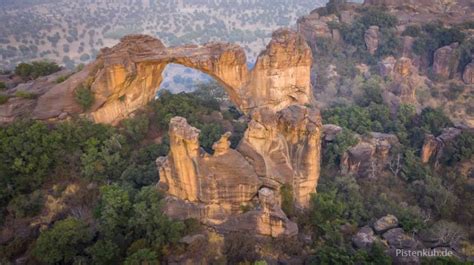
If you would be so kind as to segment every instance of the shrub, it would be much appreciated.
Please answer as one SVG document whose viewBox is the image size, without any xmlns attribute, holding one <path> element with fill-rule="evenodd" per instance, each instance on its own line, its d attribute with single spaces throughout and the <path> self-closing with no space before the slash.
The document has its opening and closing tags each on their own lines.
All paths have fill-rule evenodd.
<svg viewBox="0 0 474 265">
<path fill-rule="evenodd" d="M 124 120 L 122 123 L 124 127 L 126 133 L 129 137 L 131 139 L 135 142 L 139 142 L 144 139 L 149 128 L 149 120 L 147 116 L 143 115 L 138 115 L 138 116 Z"/>
<path fill-rule="evenodd" d="M 0 81 L 0 90 L 6 90 L 7 88 L 6 84 L 5 83 Z"/>
<path fill-rule="evenodd" d="M 365 10 L 364 9 L 362 17 L 360 18 L 360 22 L 365 25 L 366 29 L 367 28 L 373 25 L 379 26 L 381 28 L 392 28 L 396 26 L 398 22 L 397 18 L 395 16 L 391 15 L 383 10 L 378 8 L 369 8 Z"/>
<path fill-rule="evenodd" d="M 464 131 L 452 141 L 447 142 L 445 146 L 440 160 L 443 164 L 451 166 L 458 162 L 472 158 L 474 154 L 474 133 L 466 131 Z"/>
<path fill-rule="evenodd" d="M 33 255 L 41 261 L 48 264 L 59 264 L 57 263 L 67 264 L 72 263 L 76 256 L 80 255 L 83 251 L 85 246 L 92 240 L 93 236 L 88 226 L 83 221 L 73 218 L 68 218 L 58 222 L 50 229 L 42 232 L 35 244 L 33 251 Z"/>
<path fill-rule="evenodd" d="M 55 81 L 55 82 L 59 84 L 60 83 L 62 83 L 68 79 L 71 75 L 71 74 L 69 75 L 62 75 L 58 77 Z"/>
<path fill-rule="evenodd" d="M 287 216 L 293 216 L 294 214 L 294 201 L 293 188 L 288 184 L 283 184 L 280 189 L 281 199 L 281 207 Z"/>
<path fill-rule="evenodd" d="M 95 102 L 95 98 L 93 93 L 90 88 L 90 87 L 83 84 L 81 84 L 75 91 L 75 99 L 76 101 L 82 108 L 85 111 L 89 110 Z"/>
<path fill-rule="evenodd" d="M 158 256 L 156 252 L 148 248 L 144 248 L 146 249 L 141 249 L 126 258 L 124 265 L 145 265 L 143 264 L 152 265 L 160 265 L 159 261 Z"/>
<path fill-rule="evenodd" d="M 228 264 L 237 264 L 241 262 L 254 262 L 258 259 L 258 255 L 255 248 L 256 244 L 256 240 L 253 236 L 243 233 L 239 233 L 231 233 L 225 236 L 224 248 L 224 252 L 227 258 Z"/>
<path fill-rule="evenodd" d="M 420 127 L 427 131 L 436 136 L 440 134 L 444 128 L 450 127 L 453 126 L 453 125 L 449 118 L 444 114 L 443 110 L 439 108 L 435 109 L 430 107 L 423 109 L 421 114 L 420 117 L 421 122 Z"/>
<path fill-rule="evenodd" d="M 26 63 L 20 63 L 15 69 L 15 74 L 23 78 L 24 79 L 35 79 L 41 76 L 46 76 L 59 71 L 61 68 L 57 64 L 53 62 L 43 61 L 37 61 L 35 62 L 30 63 L 32 64 Z"/>
<path fill-rule="evenodd" d="M 421 32 L 421 27 L 418 25 L 410 25 L 406 27 L 406 28 L 402 34 L 402 36 L 404 36 L 419 37 L 422 31 Z"/>
<path fill-rule="evenodd" d="M 376 56 L 380 58 L 383 57 L 391 55 L 396 57 L 398 53 L 401 46 L 401 42 L 399 37 L 397 36 L 395 31 L 391 29 L 382 28 L 381 32 L 380 43 L 376 51 Z"/>
<path fill-rule="evenodd" d="M 16 97 L 18 97 L 26 99 L 32 99 L 36 98 L 37 95 L 29 92 L 23 91 L 17 91 L 15 94 Z"/>
<path fill-rule="evenodd" d="M 325 165 L 332 166 L 339 165 L 343 154 L 352 146 L 354 146 L 358 141 L 354 134 L 350 131 L 344 128 L 343 131 L 337 135 L 334 141 L 327 144 L 323 149 L 323 159 Z"/>
<path fill-rule="evenodd" d="M 38 214 L 41 210 L 43 206 L 43 197 L 40 191 L 36 191 L 31 194 L 27 195 L 19 195 L 10 201 L 8 208 L 9 212 L 14 214 L 18 218 L 22 218 L 30 216 L 34 216 Z"/>
<path fill-rule="evenodd" d="M 0 95 L 0 105 L 7 103 L 9 99 L 9 96 L 1 94 Z"/>
<path fill-rule="evenodd" d="M 450 100 L 454 100 L 458 99 L 460 95 L 464 92 L 465 88 L 465 86 L 461 84 L 457 84 L 453 82 L 449 84 L 449 86 L 448 91 L 443 94 Z"/>
<path fill-rule="evenodd" d="M 116 260 L 120 253 L 118 252 L 120 251 L 118 246 L 114 243 L 110 241 L 106 240 L 98 240 L 95 244 L 85 250 L 92 257 L 92 261 L 96 264 L 101 264 L 105 265 L 110 264 L 117 264 Z"/>
</svg>

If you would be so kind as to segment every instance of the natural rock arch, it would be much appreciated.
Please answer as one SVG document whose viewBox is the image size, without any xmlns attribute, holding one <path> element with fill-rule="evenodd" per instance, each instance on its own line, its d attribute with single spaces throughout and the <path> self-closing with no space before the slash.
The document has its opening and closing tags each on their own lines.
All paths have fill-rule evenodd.
<svg viewBox="0 0 474 265">
<path fill-rule="evenodd" d="M 265 106 L 277 111 L 293 104 L 306 104 L 311 102 L 310 69 L 312 62 L 312 53 L 303 38 L 295 32 L 283 29 L 275 32 L 266 50 L 260 54 L 253 70 L 249 71 L 244 50 L 239 45 L 220 43 L 212 43 L 201 46 L 193 45 L 166 48 L 160 40 L 144 35 L 136 35 L 124 37 L 121 42 L 112 48 L 103 49 L 97 60 L 62 84 L 55 87 L 40 97 L 32 115 L 39 119 L 48 119 L 83 112 L 74 99 L 74 91 L 81 82 L 93 81 L 91 87 L 96 99 L 95 103 L 87 113 L 96 122 L 115 124 L 153 99 L 162 81 L 162 73 L 168 63 L 178 64 L 201 71 L 211 76 L 223 85 L 233 103 L 245 113 L 250 113 L 253 109 Z"/>
<path fill-rule="evenodd" d="M 310 74 L 312 63 L 312 52 L 303 37 L 295 32 L 283 29 L 275 32 L 265 51 L 260 54 L 253 69 L 248 69 L 244 51 L 238 45 L 213 43 L 202 46 L 193 45 L 167 48 L 158 40 L 149 36 L 139 35 L 125 37 L 115 47 L 103 49 L 97 60 L 63 82 L 50 88 L 22 112 L 41 120 L 58 120 L 79 114 L 101 123 L 116 124 L 154 99 L 162 81 L 162 73 L 167 65 L 173 63 L 196 69 L 209 75 L 222 84 L 233 103 L 250 118 L 246 132 L 237 148 L 232 150 L 226 133 L 214 146 L 214 154 L 208 154 L 199 148 L 199 130 L 191 127 L 184 118 L 174 117 L 170 124 L 170 154 L 157 159 L 157 167 L 160 172 L 159 187 L 167 193 L 166 211 L 169 216 L 177 218 L 196 218 L 224 231 L 247 230 L 260 234 L 276 236 L 284 234 L 293 235 L 297 232 L 296 224 L 290 221 L 280 208 L 280 189 L 284 184 L 292 187 L 295 205 L 308 207 L 311 194 L 315 192 L 319 177 L 322 125 L 318 109 L 311 105 L 312 101 Z M 95 104 L 85 112 L 75 100 L 75 90 L 82 85 L 88 87 L 95 97 Z M 241 205 L 254 204 L 255 210 L 242 214 Z"/>
</svg>

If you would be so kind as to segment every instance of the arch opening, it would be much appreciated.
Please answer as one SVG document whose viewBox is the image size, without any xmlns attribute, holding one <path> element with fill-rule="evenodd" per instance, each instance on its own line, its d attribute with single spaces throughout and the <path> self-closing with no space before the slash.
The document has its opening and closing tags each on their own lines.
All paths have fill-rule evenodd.
<svg viewBox="0 0 474 265">
<path fill-rule="evenodd" d="M 199 70 L 181 65 L 170 63 L 164 69 L 162 73 L 162 81 L 157 89 L 156 97 L 151 104 L 157 115 L 157 124 L 160 129 L 167 130 L 171 118 L 177 116 L 185 117 L 190 125 L 200 130 L 199 142 L 201 147 L 209 154 L 214 154 L 213 145 L 223 137 L 229 131 L 231 134 L 228 139 L 230 142 L 230 147 L 235 149 L 239 143 L 247 127 L 247 118 L 232 101 L 228 92 L 229 91 L 221 81 Z"/>
</svg>

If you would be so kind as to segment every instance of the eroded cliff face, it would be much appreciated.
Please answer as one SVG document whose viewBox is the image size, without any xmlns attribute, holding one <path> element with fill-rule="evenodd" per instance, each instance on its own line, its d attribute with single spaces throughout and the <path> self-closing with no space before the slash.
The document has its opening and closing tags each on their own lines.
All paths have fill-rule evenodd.
<svg viewBox="0 0 474 265">
<path fill-rule="evenodd" d="M 230 148 L 229 133 L 224 134 L 219 141 L 213 145 L 214 154 L 209 154 L 199 147 L 199 130 L 190 126 L 183 117 L 175 117 L 170 122 L 170 154 L 166 157 L 157 158 L 157 164 L 160 174 L 159 188 L 172 196 L 167 199 L 165 210 L 168 215 L 178 219 L 195 218 L 206 224 L 211 225 L 222 232 L 237 231 L 248 231 L 268 236 L 295 235 L 298 231 L 296 225 L 288 219 L 281 209 L 278 193 L 281 185 L 294 181 L 304 182 L 304 176 L 294 176 L 294 172 L 284 172 L 286 181 L 275 180 L 276 176 L 258 175 L 252 160 L 247 160 L 245 153 Z M 292 163 L 287 151 L 280 154 L 283 161 L 270 161 L 274 163 Z M 275 183 L 270 186 L 265 184 L 265 178 L 272 178 Z M 249 207 L 253 210 L 243 213 L 242 207 Z M 254 146 L 245 147 L 257 154 Z M 314 181 L 311 192 L 315 191 L 316 182 Z M 265 160 L 268 156 L 259 158 Z M 266 168 L 265 162 L 261 167 Z M 287 170 L 292 170 L 290 165 Z M 300 190 L 298 185 L 295 190 Z"/>
</svg>

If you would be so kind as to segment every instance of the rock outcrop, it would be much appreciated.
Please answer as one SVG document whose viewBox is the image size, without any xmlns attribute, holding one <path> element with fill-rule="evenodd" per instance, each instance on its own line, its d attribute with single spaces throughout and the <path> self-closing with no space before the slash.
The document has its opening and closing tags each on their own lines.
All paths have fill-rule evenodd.
<svg viewBox="0 0 474 265">
<path fill-rule="evenodd" d="M 437 162 L 442 155 L 444 146 L 449 142 L 454 140 L 458 136 L 462 133 L 462 130 L 457 128 L 445 128 L 440 135 L 436 137 L 430 134 L 426 135 L 423 146 L 421 152 L 421 157 L 422 163 Z"/>
<path fill-rule="evenodd" d="M 370 26 L 366 31 L 364 37 L 365 42 L 367 49 L 370 54 L 374 55 L 378 48 L 379 44 L 379 37 L 380 39 L 379 32 L 379 27 L 377 26 Z"/>
<path fill-rule="evenodd" d="M 34 108 L 24 114 L 40 120 L 54 120 L 60 116 L 81 114 L 101 123 L 115 124 L 146 104 L 154 98 L 162 80 L 162 73 L 167 65 L 171 63 L 182 65 L 199 70 L 211 76 L 223 85 L 232 102 L 247 114 L 257 107 L 265 106 L 278 111 L 292 104 L 308 104 L 312 98 L 310 79 L 310 67 L 312 63 L 312 52 L 301 35 L 286 29 L 282 29 L 275 32 L 267 48 L 258 58 L 254 69 L 249 71 L 244 50 L 238 45 L 223 43 L 210 43 L 202 46 L 192 45 L 168 48 L 159 40 L 145 35 L 134 35 L 125 37 L 115 47 L 102 49 L 96 61 L 70 77 L 63 83 L 57 84 L 38 94 L 38 98 L 34 103 Z M 81 85 L 88 87 L 95 98 L 93 106 L 84 111 L 75 99 L 75 91 Z"/>
<path fill-rule="evenodd" d="M 467 84 L 474 84 L 474 62 L 472 62 L 465 66 L 465 68 L 463 74 L 463 81 Z"/>
<path fill-rule="evenodd" d="M 231 149 L 229 139 L 230 133 L 224 134 L 220 140 L 213 145 L 214 155 L 207 154 L 199 145 L 199 130 L 190 126 L 184 118 L 176 117 L 171 120 L 169 132 L 170 138 L 170 155 L 156 159 L 160 174 L 159 187 L 171 195 L 167 200 L 165 211 L 169 216 L 180 219 L 196 218 L 202 222 L 214 226 L 223 232 L 238 231 L 248 231 L 270 236 L 293 235 L 297 233 L 297 226 L 288 219 L 281 209 L 275 191 L 279 190 L 277 185 L 274 190 L 263 186 L 264 181 L 257 175 L 254 167 L 249 163 L 239 151 Z M 242 207 L 256 203 L 258 204 L 259 208 L 242 214 Z M 314 192 L 315 183 L 312 191 Z"/>
<path fill-rule="evenodd" d="M 189 125 L 183 117 L 176 117 L 171 120 L 169 129 L 170 143 L 170 155 L 165 159 L 160 157 L 157 162 L 160 173 L 160 185 L 171 195 L 190 202 L 201 202 L 210 204 L 218 203 L 228 210 L 238 209 L 243 204 L 250 201 L 257 193 L 262 183 L 249 162 L 238 152 L 230 148 L 229 134 L 225 134 L 214 146 L 215 153 L 211 156 L 200 148 L 199 139 L 199 130 Z"/>
<path fill-rule="evenodd" d="M 433 61 L 433 73 L 439 77 L 446 79 L 451 78 L 456 71 L 458 67 L 459 59 L 459 52 L 457 52 L 458 43 L 454 43 L 447 46 L 442 47 L 435 51 Z"/>
<path fill-rule="evenodd" d="M 370 136 L 361 139 L 358 144 L 352 147 L 343 155 L 341 163 L 341 168 L 343 172 L 349 173 L 362 178 L 376 178 L 381 171 L 388 168 L 391 160 L 391 150 L 399 145 L 398 139 L 395 135 L 372 132 Z"/>
</svg>

